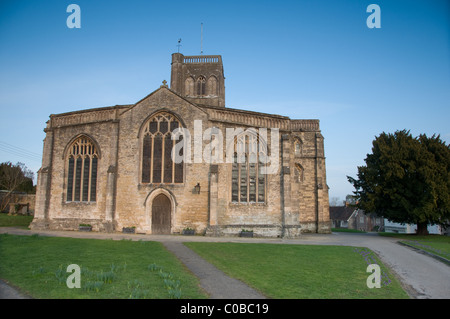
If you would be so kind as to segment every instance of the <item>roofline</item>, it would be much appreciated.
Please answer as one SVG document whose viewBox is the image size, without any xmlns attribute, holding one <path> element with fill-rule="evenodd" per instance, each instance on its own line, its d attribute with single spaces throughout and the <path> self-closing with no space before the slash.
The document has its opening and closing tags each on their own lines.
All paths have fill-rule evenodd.
<svg viewBox="0 0 450 319">
<path fill-rule="evenodd" d="M 211 109 L 228 112 L 232 112 L 256 116 L 256 115 L 268 117 L 276 119 L 294 121 L 298 120 L 302 120 L 319 121 L 319 119 L 291 119 L 290 117 L 282 115 L 254 111 L 248 110 L 225 107 L 214 106 L 208 105 L 199 104 L 195 103 L 180 95 L 176 92 L 171 89 L 166 85 L 161 85 L 160 87 L 133 104 L 129 104 L 92 108 L 81 110 L 67 112 L 54 114 L 50 114 L 50 118 L 92 112 L 106 110 L 112 110 L 119 109 L 125 111 L 120 114 L 122 114 L 129 110 L 158 91 L 162 89 L 166 89 L 180 98 L 204 112 L 204 109 Z"/>
<path fill-rule="evenodd" d="M 267 113 L 248 110 L 231 108 L 227 107 L 214 106 L 199 104 L 194 104 L 201 108 L 206 108 L 218 110 L 222 111 L 226 111 L 242 113 L 252 115 L 257 115 L 269 117 L 283 120 L 287 120 L 294 121 L 299 120 L 303 121 L 306 120 L 317 121 L 321 121 L 318 119 L 293 119 L 287 116 L 276 114 Z"/>
<path fill-rule="evenodd" d="M 117 105 L 113 106 L 101 107 L 92 108 L 81 110 L 67 112 L 54 114 L 50 114 L 50 117 L 54 117 L 65 116 L 70 115 L 83 113 L 92 112 L 103 110 L 109 110 L 120 109 L 129 108 L 134 105 L 133 104 L 130 104 L 126 105 Z"/>
</svg>

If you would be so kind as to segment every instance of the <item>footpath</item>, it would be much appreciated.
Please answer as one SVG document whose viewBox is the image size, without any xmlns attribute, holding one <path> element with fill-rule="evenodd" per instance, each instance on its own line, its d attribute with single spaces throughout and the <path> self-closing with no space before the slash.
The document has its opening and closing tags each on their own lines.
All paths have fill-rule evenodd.
<svg viewBox="0 0 450 319">
<path fill-rule="evenodd" d="M 266 299 L 263 295 L 248 286 L 241 281 L 228 276 L 208 262 L 206 261 L 193 251 L 180 242 L 163 242 L 164 246 L 176 256 L 200 281 L 200 285 L 209 295 L 211 299 Z"/>
</svg>

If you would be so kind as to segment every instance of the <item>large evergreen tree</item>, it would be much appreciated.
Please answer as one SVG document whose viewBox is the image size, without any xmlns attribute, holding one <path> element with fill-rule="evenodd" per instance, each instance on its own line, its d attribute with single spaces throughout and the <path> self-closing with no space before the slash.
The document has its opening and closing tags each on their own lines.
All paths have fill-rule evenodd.
<svg viewBox="0 0 450 319">
<path fill-rule="evenodd" d="M 417 234 L 427 234 L 427 224 L 448 224 L 450 219 L 450 147 L 437 136 L 428 137 L 424 134 L 414 139 L 409 131 L 404 130 L 390 134 L 382 133 L 373 141 L 372 154 L 368 154 L 365 160 L 366 165 L 358 167 L 357 179 L 347 176 L 348 180 L 355 188 L 354 193 L 358 201 L 357 206 L 365 211 L 373 212 L 394 222 L 405 223 L 417 223 Z"/>
</svg>

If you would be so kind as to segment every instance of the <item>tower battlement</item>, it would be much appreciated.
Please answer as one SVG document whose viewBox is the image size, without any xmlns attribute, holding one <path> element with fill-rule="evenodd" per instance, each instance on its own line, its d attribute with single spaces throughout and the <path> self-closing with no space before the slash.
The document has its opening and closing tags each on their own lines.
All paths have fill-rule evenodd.
<svg viewBox="0 0 450 319">
<path fill-rule="evenodd" d="M 184 62 L 185 63 L 218 63 L 222 64 L 222 59 L 220 55 L 202 55 L 200 56 L 185 56 L 183 60 Z"/>
</svg>

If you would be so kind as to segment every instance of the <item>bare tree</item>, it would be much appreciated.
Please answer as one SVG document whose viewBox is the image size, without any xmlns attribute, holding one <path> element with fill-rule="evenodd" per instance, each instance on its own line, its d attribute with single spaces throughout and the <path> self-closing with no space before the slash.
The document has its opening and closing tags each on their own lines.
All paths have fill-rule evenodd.
<svg viewBox="0 0 450 319">
<path fill-rule="evenodd" d="M 9 204 L 11 200 L 13 192 L 17 191 L 22 190 L 27 186 L 24 185 L 31 182 L 31 187 L 34 176 L 34 173 L 26 167 L 24 163 L 19 162 L 14 165 L 10 162 L 6 162 L 1 164 L 0 165 L 0 189 L 6 191 L 6 194 L 1 198 L 0 205 L 0 211 L 3 211 Z"/>
<path fill-rule="evenodd" d="M 342 202 L 339 197 L 331 197 L 330 201 L 330 205 L 331 207 L 342 206 Z"/>
</svg>

